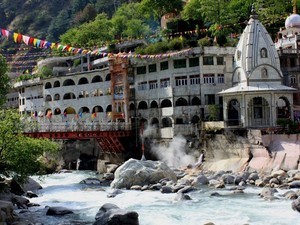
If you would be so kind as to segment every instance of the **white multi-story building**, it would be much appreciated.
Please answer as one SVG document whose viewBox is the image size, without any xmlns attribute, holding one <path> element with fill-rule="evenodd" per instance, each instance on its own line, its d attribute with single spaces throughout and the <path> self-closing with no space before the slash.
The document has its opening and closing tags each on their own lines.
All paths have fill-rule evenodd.
<svg viewBox="0 0 300 225">
<path fill-rule="evenodd" d="M 14 83 L 14 87 L 19 90 L 19 107 L 20 113 L 30 115 L 41 123 L 49 123 L 56 124 L 69 122 L 70 124 L 79 121 L 89 124 L 103 124 L 116 121 L 123 122 L 129 125 L 137 122 L 144 128 L 153 127 L 155 131 L 154 136 L 158 138 L 173 138 L 176 134 L 197 136 L 199 127 L 199 121 L 211 119 L 208 105 L 215 105 L 222 110 L 222 97 L 215 94 L 231 86 L 231 79 L 233 67 L 233 57 L 235 48 L 204 47 L 186 50 L 161 56 L 137 57 L 130 57 L 126 55 L 117 55 L 101 58 L 80 59 L 80 64 L 74 67 L 74 61 L 81 58 L 68 59 L 62 58 L 69 63 L 53 63 L 55 59 L 49 59 L 39 62 L 40 67 L 46 65 L 52 68 L 55 76 L 44 79 L 36 79 Z M 122 59 L 120 71 L 113 64 L 118 58 Z M 222 119 L 222 114 L 220 110 L 215 119 Z M 121 80 L 118 80 L 119 74 L 123 74 Z"/>
</svg>

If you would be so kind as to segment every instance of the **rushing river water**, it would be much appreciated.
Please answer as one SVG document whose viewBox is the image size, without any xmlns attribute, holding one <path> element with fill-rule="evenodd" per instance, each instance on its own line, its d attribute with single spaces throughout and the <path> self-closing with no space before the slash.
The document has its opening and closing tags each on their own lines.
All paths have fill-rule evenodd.
<svg viewBox="0 0 300 225">
<path fill-rule="evenodd" d="M 38 222 L 47 225 L 71 225 L 92 224 L 95 220 L 95 216 L 101 206 L 106 203 L 113 203 L 123 209 L 135 211 L 139 214 L 140 225 L 199 225 L 211 222 L 217 225 L 240 225 L 244 224 L 255 225 L 291 225 L 300 224 L 300 214 L 291 208 L 291 201 L 280 197 L 280 200 L 267 201 L 257 196 L 261 189 L 252 187 L 247 187 L 244 191 L 245 193 L 232 195 L 229 190 L 217 190 L 207 187 L 195 192 L 187 193 L 193 199 L 189 201 L 174 201 L 176 194 L 163 194 L 158 191 L 137 191 L 127 190 L 113 198 L 108 198 L 107 194 L 112 190 L 108 187 L 100 188 L 96 188 L 78 183 L 86 178 L 99 176 L 94 172 L 89 171 L 74 171 L 70 173 L 53 174 L 41 178 L 33 177 L 44 187 L 39 193 L 39 197 L 30 199 L 31 202 L 39 204 L 40 206 L 30 208 L 30 212 L 21 214 L 24 221 L 36 223 Z M 46 211 L 45 206 L 61 206 L 66 207 L 74 211 L 74 214 L 62 216 L 46 216 Z M 211 196 L 211 192 L 219 192 L 222 196 Z"/>
</svg>

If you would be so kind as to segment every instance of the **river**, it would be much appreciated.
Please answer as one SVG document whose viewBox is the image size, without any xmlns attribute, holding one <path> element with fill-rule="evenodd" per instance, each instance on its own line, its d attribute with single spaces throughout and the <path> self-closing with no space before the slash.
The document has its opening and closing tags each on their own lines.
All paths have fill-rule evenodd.
<svg viewBox="0 0 300 225">
<path fill-rule="evenodd" d="M 107 195 L 111 190 L 109 187 L 97 188 L 78 183 L 86 178 L 99 176 L 93 171 L 72 171 L 72 173 L 65 173 L 53 174 L 41 177 L 32 177 L 44 187 L 38 193 L 39 197 L 30 199 L 31 202 L 39 204 L 41 206 L 31 207 L 29 212 L 22 213 L 21 216 L 25 224 L 34 223 L 32 224 L 41 223 L 45 225 L 75 225 L 92 224 L 95 220 L 95 216 L 100 207 L 106 203 L 113 203 L 123 209 L 135 211 L 139 214 L 140 225 L 199 225 L 211 222 L 217 225 L 240 225 L 244 224 L 255 225 L 283 225 L 300 224 L 300 214 L 291 208 L 291 200 L 285 199 L 279 195 L 287 190 L 278 192 L 279 200 L 267 201 L 258 196 L 261 189 L 253 187 L 246 187 L 243 194 L 236 194 L 232 195 L 228 189 L 216 190 L 209 187 L 205 187 L 197 191 L 187 193 L 193 200 L 185 201 L 174 201 L 176 193 L 168 194 L 163 194 L 158 191 L 139 191 L 127 190 L 113 198 L 108 198 Z M 74 211 L 74 214 L 62 216 L 46 216 L 46 206 L 61 206 L 66 207 Z M 212 193 L 217 191 L 222 196 L 211 196 Z"/>
</svg>

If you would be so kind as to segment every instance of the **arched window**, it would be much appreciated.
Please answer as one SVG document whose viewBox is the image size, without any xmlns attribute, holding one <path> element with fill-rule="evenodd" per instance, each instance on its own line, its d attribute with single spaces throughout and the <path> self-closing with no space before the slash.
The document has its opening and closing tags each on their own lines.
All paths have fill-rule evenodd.
<svg viewBox="0 0 300 225">
<path fill-rule="evenodd" d="M 88 84 L 89 83 L 87 78 L 85 77 L 84 77 L 80 78 L 80 80 L 78 81 L 78 85 Z"/>
<path fill-rule="evenodd" d="M 52 86 L 50 82 L 47 82 L 45 85 L 45 89 L 49 89 L 53 87 Z"/>
<path fill-rule="evenodd" d="M 268 72 L 266 68 L 262 68 L 261 71 L 261 76 L 264 80 L 264 78 L 268 78 Z"/>
<path fill-rule="evenodd" d="M 191 105 L 201 105 L 201 101 L 200 98 L 196 97 L 193 97 L 192 102 L 191 100 Z"/>
<path fill-rule="evenodd" d="M 106 112 L 111 112 L 112 110 L 112 106 L 110 105 L 109 104 L 106 108 Z"/>
<path fill-rule="evenodd" d="M 54 97 L 54 99 L 55 101 L 60 100 L 60 95 L 59 94 L 55 94 Z"/>
<path fill-rule="evenodd" d="M 106 75 L 105 80 L 106 81 L 110 81 L 111 79 L 111 74 L 110 73 Z"/>
<path fill-rule="evenodd" d="M 200 117 L 196 115 L 195 114 L 192 118 L 191 122 L 192 124 L 196 124 L 200 121 Z"/>
<path fill-rule="evenodd" d="M 178 98 L 180 99 L 177 99 L 176 103 L 175 101 L 175 106 L 187 106 L 188 105 L 187 100 L 183 98 Z"/>
<path fill-rule="evenodd" d="M 47 95 L 45 99 L 45 101 L 52 101 L 52 96 L 51 95 Z"/>
<path fill-rule="evenodd" d="M 63 82 L 63 86 L 70 86 L 75 85 L 75 83 L 72 79 L 68 79 Z"/>
<path fill-rule="evenodd" d="M 76 114 L 76 113 L 75 109 L 71 107 L 67 107 L 64 111 L 64 114 Z"/>
<path fill-rule="evenodd" d="M 63 96 L 63 100 L 77 99 L 76 98 L 76 97 L 74 93 L 67 93 Z"/>
<path fill-rule="evenodd" d="M 129 107 L 129 110 L 135 110 L 135 106 L 134 103 L 131 103 Z"/>
<path fill-rule="evenodd" d="M 56 87 L 60 87 L 60 81 L 55 81 L 53 87 L 56 88 Z"/>
<path fill-rule="evenodd" d="M 92 82 L 91 83 L 103 82 L 102 77 L 98 75 L 96 77 L 95 75 L 92 79 Z"/>
<path fill-rule="evenodd" d="M 151 123 L 152 126 L 159 127 L 159 120 L 156 118 L 152 118 Z"/>
<path fill-rule="evenodd" d="M 268 53 L 266 48 L 263 48 L 260 50 L 261 58 L 267 58 L 268 57 Z"/>
<path fill-rule="evenodd" d="M 161 103 L 161 108 L 172 107 L 172 102 L 168 99 L 164 99 Z"/>
<path fill-rule="evenodd" d="M 79 113 L 90 113 L 90 111 L 88 107 L 82 107 L 79 109 Z"/>
<path fill-rule="evenodd" d="M 150 105 L 150 108 L 158 108 L 158 105 L 156 101 L 152 101 Z"/>
<path fill-rule="evenodd" d="M 100 106 L 95 106 L 92 111 L 94 113 L 103 112 L 103 108 Z"/>
<path fill-rule="evenodd" d="M 58 108 L 57 107 L 54 111 L 54 115 L 60 115 L 61 114 L 61 110 Z"/>
<path fill-rule="evenodd" d="M 172 120 L 170 118 L 166 117 L 167 118 L 163 118 L 162 121 L 162 127 L 172 127 Z"/>
<path fill-rule="evenodd" d="M 147 103 L 145 101 L 141 101 L 138 105 L 138 109 L 147 109 L 148 107 Z"/>
</svg>

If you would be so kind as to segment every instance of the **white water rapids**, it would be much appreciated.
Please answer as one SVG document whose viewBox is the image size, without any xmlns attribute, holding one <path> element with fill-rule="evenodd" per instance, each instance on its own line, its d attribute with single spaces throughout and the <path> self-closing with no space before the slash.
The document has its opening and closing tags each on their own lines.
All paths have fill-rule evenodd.
<svg viewBox="0 0 300 225">
<path fill-rule="evenodd" d="M 176 194 L 163 194 L 158 191 L 139 191 L 127 190 L 113 198 L 108 198 L 107 194 L 112 190 L 108 187 L 100 188 L 94 188 L 93 187 L 78 183 L 84 179 L 91 177 L 98 177 L 95 172 L 87 171 L 74 171 L 71 173 L 66 173 L 54 174 L 42 177 L 42 181 L 38 177 L 34 177 L 44 188 L 38 192 L 39 197 L 30 199 L 31 202 L 39 204 L 40 206 L 29 208 L 30 212 L 26 212 L 21 214 L 24 224 L 34 223 L 32 224 L 41 223 L 45 225 L 73 225 L 92 224 L 95 220 L 95 216 L 101 206 L 106 203 L 114 203 L 119 207 L 126 210 L 136 211 L 139 215 L 139 219 L 140 225 L 199 225 L 211 222 L 217 225 L 240 225 L 244 224 L 255 225 L 283 225 L 300 224 L 300 214 L 291 208 L 291 201 L 281 197 L 277 200 L 267 201 L 257 196 L 261 189 L 252 187 L 246 187 L 243 194 L 233 194 L 228 190 L 216 190 L 209 187 L 205 187 L 198 191 L 187 193 L 193 199 L 189 201 L 174 201 Z M 46 216 L 46 211 L 45 206 L 61 206 L 66 207 L 74 211 L 74 214 L 62 216 Z M 222 196 L 211 196 L 212 193 L 217 191 Z"/>
</svg>

